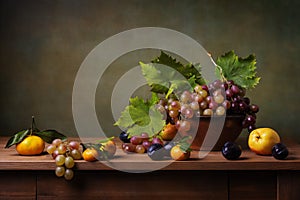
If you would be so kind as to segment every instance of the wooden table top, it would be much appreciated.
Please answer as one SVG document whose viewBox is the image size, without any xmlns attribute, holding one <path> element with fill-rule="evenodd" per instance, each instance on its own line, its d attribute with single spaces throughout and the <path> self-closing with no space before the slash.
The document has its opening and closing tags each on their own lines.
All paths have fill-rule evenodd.
<svg viewBox="0 0 300 200">
<path fill-rule="evenodd" d="M 286 160 L 277 160 L 271 156 L 259 156 L 249 150 L 243 150 L 240 160 L 230 161 L 225 159 L 222 155 L 220 151 L 209 152 L 207 156 L 203 158 L 199 159 L 199 152 L 192 152 L 190 160 L 184 161 L 175 161 L 171 160 L 153 161 L 145 154 L 140 154 L 132 153 L 130 154 L 123 152 L 119 147 L 114 158 L 108 161 L 102 162 L 98 161 L 94 162 L 88 162 L 81 160 L 76 161 L 76 168 L 79 170 L 111 170 L 116 169 L 128 171 L 134 170 L 135 171 L 145 171 L 154 169 L 167 170 L 300 170 L 300 144 L 295 144 L 293 145 L 287 145 L 290 153 Z M 38 156 L 22 156 L 18 155 L 15 149 L 15 146 L 10 147 L 9 149 L 5 149 L 4 147 L 9 137 L 0 137 L 0 170 L 55 170 L 55 163 L 51 156 L 46 153 Z"/>
</svg>

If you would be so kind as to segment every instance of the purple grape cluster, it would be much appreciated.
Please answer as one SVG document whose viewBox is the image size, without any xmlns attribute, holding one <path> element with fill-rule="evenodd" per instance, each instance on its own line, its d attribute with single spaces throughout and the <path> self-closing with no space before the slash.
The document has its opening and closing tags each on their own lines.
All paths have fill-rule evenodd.
<svg viewBox="0 0 300 200">
<path fill-rule="evenodd" d="M 161 99 L 157 105 L 157 109 L 163 114 L 166 114 L 167 123 L 176 124 L 177 129 L 182 133 L 188 132 L 191 128 L 190 119 L 202 116 L 221 116 L 226 114 L 229 115 L 243 115 L 246 117 L 243 121 L 243 128 L 247 128 L 249 132 L 255 129 L 256 118 L 256 114 L 259 110 L 258 106 L 254 104 L 250 104 L 250 100 L 247 96 L 245 98 L 246 90 L 238 86 L 232 81 L 226 81 L 216 80 L 207 85 L 196 85 L 193 92 L 188 91 L 184 91 L 177 97 L 173 96 L 168 99 Z"/>
</svg>

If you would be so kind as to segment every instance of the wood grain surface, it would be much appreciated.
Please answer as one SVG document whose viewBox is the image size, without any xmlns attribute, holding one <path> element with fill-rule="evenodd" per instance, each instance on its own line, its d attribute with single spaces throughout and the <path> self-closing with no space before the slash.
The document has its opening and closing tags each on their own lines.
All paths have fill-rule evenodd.
<svg viewBox="0 0 300 200">
<path fill-rule="evenodd" d="M 114 168 L 113 166 L 118 166 L 119 169 L 125 170 L 149 170 L 163 166 L 163 170 L 300 170 L 300 144 L 294 144 L 288 146 L 290 154 L 287 160 L 277 160 L 270 156 L 259 156 L 249 150 L 243 150 L 243 152 L 240 159 L 235 161 L 227 161 L 222 155 L 220 151 L 210 152 L 205 158 L 199 158 L 199 152 L 194 151 L 191 155 L 191 159 L 186 161 L 175 161 L 171 160 L 153 161 L 145 154 L 135 154 L 137 153 L 130 154 L 123 152 L 119 147 L 114 158 L 105 163 L 99 162 L 87 162 L 83 160 L 76 161 L 76 166 L 78 170 L 110 170 Z M 53 170 L 55 167 L 54 160 L 46 152 L 38 156 L 21 156 L 17 154 L 14 146 L 7 149 L 3 149 L 8 139 L 7 137 L 0 137 L 0 170 Z"/>
</svg>

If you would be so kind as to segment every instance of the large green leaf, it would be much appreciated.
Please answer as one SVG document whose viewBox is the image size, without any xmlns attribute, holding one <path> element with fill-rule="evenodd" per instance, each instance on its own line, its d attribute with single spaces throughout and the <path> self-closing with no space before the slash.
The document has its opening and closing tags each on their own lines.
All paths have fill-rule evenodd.
<svg viewBox="0 0 300 200">
<path fill-rule="evenodd" d="M 151 99 L 146 101 L 138 97 L 130 98 L 130 103 L 121 114 L 120 118 L 118 120 L 114 125 L 121 127 L 122 129 L 126 129 L 130 136 L 137 135 L 142 134 L 140 133 L 147 132 L 151 136 L 152 136 L 162 129 L 165 123 L 162 114 L 157 111 L 154 106 L 159 100 L 157 94 L 153 93 Z"/>
<path fill-rule="evenodd" d="M 175 59 L 163 52 L 161 52 L 161 55 L 155 59 L 150 63 L 146 64 L 140 61 L 141 70 L 142 68 L 142 73 L 151 89 L 151 91 L 158 93 L 165 93 L 163 94 L 169 93 L 168 94 L 172 93 L 175 88 L 179 91 L 180 90 L 185 90 L 186 87 L 182 88 L 181 86 L 189 84 L 189 91 L 197 84 L 204 84 L 205 82 L 201 75 L 200 70 L 201 72 L 201 66 L 198 64 L 195 65 L 191 64 L 184 65 L 179 62 Z"/>
<path fill-rule="evenodd" d="M 260 77 L 257 76 L 256 65 L 256 59 L 254 55 L 249 55 L 248 57 L 244 58 L 239 57 L 233 52 L 235 51 L 231 51 L 220 57 L 218 57 L 216 62 L 217 64 L 220 68 L 216 67 L 216 73 L 219 78 L 223 76 L 228 80 L 232 80 L 238 85 L 244 88 L 248 89 L 253 88 L 259 83 Z"/>
<path fill-rule="evenodd" d="M 5 147 L 6 148 L 8 148 L 15 144 L 18 144 L 19 143 L 29 134 L 30 130 L 28 129 L 24 130 L 23 130 L 17 133 L 9 139 Z"/>
</svg>

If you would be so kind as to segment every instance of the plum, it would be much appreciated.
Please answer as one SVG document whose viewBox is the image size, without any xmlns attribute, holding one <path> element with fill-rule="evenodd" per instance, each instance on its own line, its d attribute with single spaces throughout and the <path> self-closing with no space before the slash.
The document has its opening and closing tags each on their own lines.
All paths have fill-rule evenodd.
<svg viewBox="0 0 300 200">
<path fill-rule="evenodd" d="M 289 152 L 287 148 L 284 144 L 280 143 L 275 144 L 272 148 L 272 153 L 273 157 L 279 160 L 283 160 L 284 159 L 288 156 Z"/>
<path fill-rule="evenodd" d="M 226 159 L 231 160 L 235 160 L 239 158 L 242 152 L 242 150 L 241 146 L 233 142 L 226 142 L 222 148 L 222 154 Z"/>
</svg>

